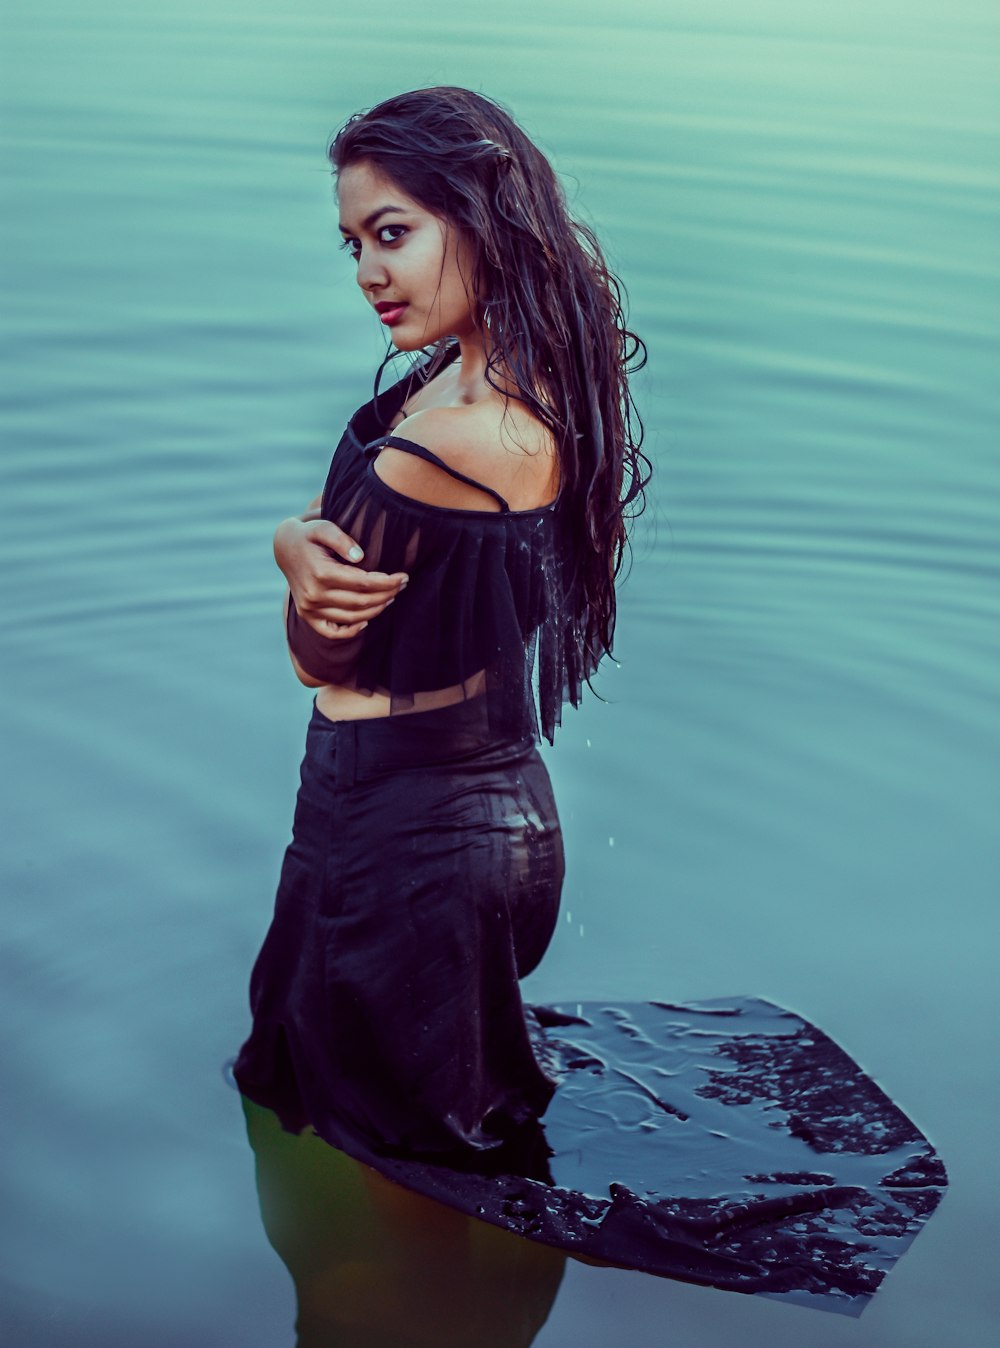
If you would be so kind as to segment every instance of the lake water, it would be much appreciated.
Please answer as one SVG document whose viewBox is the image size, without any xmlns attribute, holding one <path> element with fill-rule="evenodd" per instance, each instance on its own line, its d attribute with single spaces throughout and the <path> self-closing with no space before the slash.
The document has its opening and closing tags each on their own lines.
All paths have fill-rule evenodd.
<svg viewBox="0 0 1000 1348">
<path fill-rule="evenodd" d="M 16 1348 L 275 1348 L 292 1342 L 293 1288 L 262 1232 L 240 1105 L 218 1070 L 247 1032 L 246 978 L 267 921 L 288 829 L 309 700 L 288 669 L 277 618 L 282 584 L 269 555 L 272 526 L 316 494 L 345 417 L 368 396 L 381 343 L 339 252 L 324 143 L 345 115 L 404 87 L 465 83 L 507 102 L 550 154 L 624 277 L 651 361 L 636 383 L 657 476 L 620 604 L 619 659 L 548 755 L 569 851 L 563 918 L 553 947 L 526 990 L 533 1000 L 695 998 L 752 992 L 796 1009 L 841 1042 L 934 1139 L 952 1174 L 947 1200 L 859 1321 L 570 1262 L 538 1346 L 917 1348 L 984 1343 L 996 1308 L 996 951 L 1000 864 L 1000 529 L 1000 229 L 1000 13 L 989 3 L 638 3 L 621 12 L 588 0 L 497 6 L 288 4 L 18 0 L 3 25 L 5 215 L 4 604 L 4 1084 L 2 1327 Z"/>
</svg>

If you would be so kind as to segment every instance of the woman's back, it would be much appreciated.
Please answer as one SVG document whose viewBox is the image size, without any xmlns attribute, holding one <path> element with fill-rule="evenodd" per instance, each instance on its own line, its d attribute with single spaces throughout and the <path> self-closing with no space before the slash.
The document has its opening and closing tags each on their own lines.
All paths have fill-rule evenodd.
<svg viewBox="0 0 1000 1348">
<path fill-rule="evenodd" d="M 461 365 L 457 349 L 446 365 L 409 396 L 390 426 L 393 436 L 431 449 L 447 466 L 463 476 L 466 481 L 426 467 L 426 463 L 397 449 L 384 449 L 377 458 L 377 474 L 396 491 L 429 504 L 462 509 L 497 509 L 495 497 L 472 486 L 473 481 L 488 485 L 515 511 L 531 510 L 553 502 L 558 492 L 558 454 L 552 433 L 526 407 L 487 384 L 471 402 L 461 383 Z"/>
<path fill-rule="evenodd" d="M 473 697 L 486 696 L 491 729 L 517 738 L 551 736 L 567 691 L 576 700 L 585 671 L 573 642 L 566 559 L 560 544 L 560 517 L 553 491 L 554 453 L 539 449 L 530 454 L 512 445 L 513 425 L 500 437 L 503 410 L 491 399 L 472 407 L 414 407 L 418 371 L 355 412 L 334 455 L 322 500 L 322 514 L 361 544 L 367 569 L 407 571 L 411 581 L 397 599 L 351 640 L 321 636 L 289 606 L 288 642 L 300 669 L 322 683 L 316 703 L 331 720 L 367 718 L 431 709 Z M 409 428 L 434 442 L 434 448 L 400 433 Z M 549 498 L 528 506 L 529 492 Z M 458 350 L 453 347 L 444 358 L 453 364 Z M 434 391 L 434 379 L 418 392 Z M 515 497 L 509 502 L 497 482 Z"/>
</svg>

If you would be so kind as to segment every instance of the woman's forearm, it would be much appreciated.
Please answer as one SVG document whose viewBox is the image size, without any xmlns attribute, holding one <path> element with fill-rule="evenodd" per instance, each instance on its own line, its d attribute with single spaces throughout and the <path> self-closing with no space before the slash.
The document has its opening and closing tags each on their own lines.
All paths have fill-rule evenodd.
<svg viewBox="0 0 1000 1348">
<path fill-rule="evenodd" d="M 324 681 L 313 676 L 304 669 L 296 658 L 295 654 L 288 642 L 288 621 L 290 598 L 290 592 L 286 590 L 283 605 L 283 624 L 289 658 L 296 676 L 304 686 L 316 688 L 326 686 Z"/>
</svg>

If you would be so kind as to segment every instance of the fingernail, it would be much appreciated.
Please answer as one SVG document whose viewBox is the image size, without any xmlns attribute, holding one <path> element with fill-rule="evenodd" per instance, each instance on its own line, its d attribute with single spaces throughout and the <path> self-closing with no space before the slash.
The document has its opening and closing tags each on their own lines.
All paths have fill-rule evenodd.
<svg viewBox="0 0 1000 1348">
<path fill-rule="evenodd" d="M 348 555 L 350 560 L 357 561 L 361 560 L 364 554 L 360 547 L 354 546 L 349 551 Z"/>
<path fill-rule="evenodd" d="M 409 576 L 404 576 L 401 582 L 400 587 L 401 589 L 406 587 L 409 582 Z"/>
</svg>

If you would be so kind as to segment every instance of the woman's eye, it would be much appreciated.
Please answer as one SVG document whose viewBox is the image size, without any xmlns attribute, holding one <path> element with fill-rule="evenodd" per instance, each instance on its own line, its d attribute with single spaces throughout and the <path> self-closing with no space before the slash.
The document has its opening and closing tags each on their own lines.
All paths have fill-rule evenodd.
<svg viewBox="0 0 1000 1348">
<path fill-rule="evenodd" d="M 396 224 L 382 226 L 377 232 L 376 237 L 379 243 L 384 246 L 389 246 L 398 242 L 409 232 L 408 227 Z M 348 236 L 344 238 L 339 246 L 342 251 L 348 252 L 355 261 L 360 259 L 362 248 L 360 241 L 356 238 Z"/>
<path fill-rule="evenodd" d="M 381 227 L 378 232 L 380 243 L 389 244 L 396 242 L 404 236 L 408 231 L 405 226 L 395 224 Z"/>
</svg>

